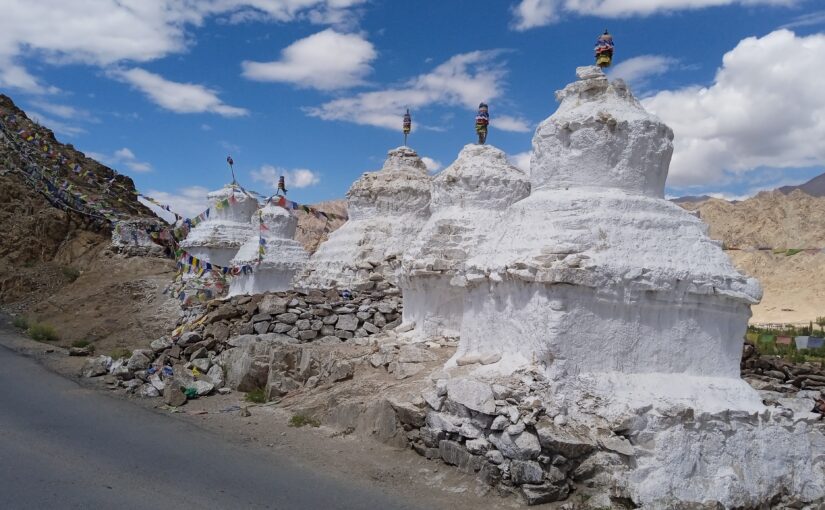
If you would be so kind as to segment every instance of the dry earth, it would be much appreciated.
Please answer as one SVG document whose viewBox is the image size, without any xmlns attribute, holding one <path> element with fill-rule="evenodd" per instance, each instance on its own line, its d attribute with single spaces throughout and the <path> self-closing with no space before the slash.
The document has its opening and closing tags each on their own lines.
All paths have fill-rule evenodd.
<svg viewBox="0 0 825 510">
<path fill-rule="evenodd" d="M 760 280 L 764 290 L 762 303 L 753 307 L 753 323 L 807 323 L 825 314 L 825 238 L 825 197 L 814 197 L 797 190 L 786 195 L 778 191 L 764 192 L 744 201 L 734 203 L 712 198 L 701 202 L 679 204 L 685 209 L 699 211 L 701 219 L 709 224 L 711 237 L 723 242 L 736 266 L 739 270 Z M 819 247 L 820 253 L 774 254 L 773 249 L 802 249 Z M 756 248 L 771 248 L 757 251 Z"/>
</svg>

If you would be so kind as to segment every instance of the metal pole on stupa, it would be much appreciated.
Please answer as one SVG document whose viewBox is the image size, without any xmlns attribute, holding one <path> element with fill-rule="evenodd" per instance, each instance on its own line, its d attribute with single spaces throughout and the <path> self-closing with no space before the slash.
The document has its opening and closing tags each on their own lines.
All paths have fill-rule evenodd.
<svg viewBox="0 0 825 510">
<path fill-rule="evenodd" d="M 234 161 L 231 156 L 232 155 L 228 155 L 226 159 L 227 162 L 230 168 L 230 169 L 232 176 L 232 185 L 237 184 L 236 178 L 234 173 L 234 169 L 233 164 L 234 166 Z"/>
<path fill-rule="evenodd" d="M 407 142 L 408 136 L 411 131 L 411 126 L 412 122 L 410 113 L 408 108 L 403 118 L 404 146 L 407 146 Z"/>
</svg>

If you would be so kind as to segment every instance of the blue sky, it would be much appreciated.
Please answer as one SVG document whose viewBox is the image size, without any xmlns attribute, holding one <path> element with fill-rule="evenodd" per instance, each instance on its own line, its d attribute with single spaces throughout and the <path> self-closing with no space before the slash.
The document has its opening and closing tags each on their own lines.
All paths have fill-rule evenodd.
<svg viewBox="0 0 825 510">
<path fill-rule="evenodd" d="M 556 110 L 553 92 L 574 79 L 575 66 L 591 64 L 594 38 L 606 27 L 615 35 L 616 53 L 614 75 L 626 78 L 643 103 L 675 129 L 676 151 L 667 190 L 670 195 L 718 193 L 735 198 L 787 184 L 801 183 L 825 170 L 825 95 L 820 91 L 825 79 L 825 13 L 821 0 L 581 0 L 421 1 L 359 0 L 72 0 L 0 0 L 0 89 L 67 142 L 134 178 L 137 187 L 191 215 L 201 210 L 205 192 L 231 180 L 224 159 L 231 152 L 241 183 L 267 194 L 280 174 L 286 174 L 291 199 L 309 203 L 341 197 L 362 172 L 378 169 L 387 151 L 401 144 L 400 124 L 404 106 L 411 107 L 415 129 L 409 142 L 434 170 L 448 166 L 465 144 L 473 140 L 474 105 L 483 100 L 490 103 L 492 125 L 488 142 L 506 151 L 521 166 L 526 161 L 535 125 Z"/>
</svg>

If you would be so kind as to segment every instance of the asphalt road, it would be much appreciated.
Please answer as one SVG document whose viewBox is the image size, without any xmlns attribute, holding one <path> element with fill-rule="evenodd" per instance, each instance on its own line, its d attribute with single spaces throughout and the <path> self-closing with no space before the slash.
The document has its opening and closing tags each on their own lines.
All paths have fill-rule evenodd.
<svg viewBox="0 0 825 510">
<path fill-rule="evenodd" d="M 286 457 L 227 442 L 189 424 L 81 386 L 49 371 L 34 361 L 0 346 L 0 509 L 24 509 L 223 509 L 411 509 L 415 507 L 371 488 L 355 486 L 296 466 Z"/>
</svg>

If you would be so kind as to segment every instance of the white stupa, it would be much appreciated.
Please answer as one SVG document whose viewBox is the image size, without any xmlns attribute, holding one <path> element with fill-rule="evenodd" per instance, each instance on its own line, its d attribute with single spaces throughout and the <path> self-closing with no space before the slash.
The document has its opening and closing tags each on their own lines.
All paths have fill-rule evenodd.
<svg viewBox="0 0 825 510">
<path fill-rule="evenodd" d="M 220 189 L 212 192 L 207 195 L 209 206 L 209 217 L 191 230 L 186 238 L 179 244 L 182 248 L 192 255 L 212 264 L 222 266 L 230 266 L 233 258 L 241 246 L 253 233 L 253 228 L 250 222 L 253 215 L 259 207 L 258 201 L 248 196 L 236 185 L 229 184 Z"/>
<path fill-rule="evenodd" d="M 403 260 L 404 271 L 401 283 L 404 299 L 404 323 L 416 324 L 412 335 L 420 339 L 435 337 L 454 337 L 459 335 L 465 292 L 466 279 L 462 275 L 465 261 L 473 254 L 475 246 L 483 241 L 489 226 L 499 222 L 504 209 L 529 195 L 530 183 L 526 174 L 508 163 L 506 154 L 493 146 L 472 144 L 465 146 L 454 163 L 434 178 L 432 184 L 431 216 L 416 239 L 407 251 Z"/>
<path fill-rule="evenodd" d="M 329 237 L 311 257 L 306 271 L 298 281 L 301 287 L 327 288 L 331 287 L 354 288 L 369 284 L 370 274 L 381 273 L 390 281 L 394 283 L 401 256 L 423 226 L 429 216 L 430 190 L 430 178 L 427 168 L 414 150 L 403 146 L 390 151 L 381 170 L 363 174 L 352 186 L 347 194 L 347 205 L 349 220 Z"/>
<path fill-rule="evenodd" d="M 253 233 L 240 248 L 232 261 L 233 266 L 251 265 L 254 272 L 235 276 L 230 282 L 229 296 L 241 294 L 257 294 L 267 292 L 291 290 L 294 275 L 304 267 L 309 257 L 308 253 L 294 238 L 298 221 L 296 217 L 280 206 L 270 203 L 253 215 L 251 222 Z M 265 252 L 259 257 L 260 240 L 264 241 Z"/>
<path fill-rule="evenodd" d="M 534 136 L 531 163 L 532 195 L 512 205 L 497 223 L 489 226 L 475 255 L 467 263 L 468 292 L 464 304 L 457 359 L 467 354 L 502 353 L 502 361 L 490 367 L 506 372 L 522 366 L 537 366 L 571 390 L 605 396 L 615 406 L 657 402 L 677 403 L 704 411 L 731 409 L 754 411 L 762 408 L 757 394 L 739 377 L 739 363 L 750 307 L 762 297 L 758 282 L 737 272 L 717 241 L 710 240 L 705 223 L 664 198 L 664 185 L 672 152 L 673 131 L 643 108 L 620 79 L 610 83 L 598 67 L 578 68 L 579 80 L 556 94 L 561 103 L 557 112 L 540 124 Z"/>
</svg>

